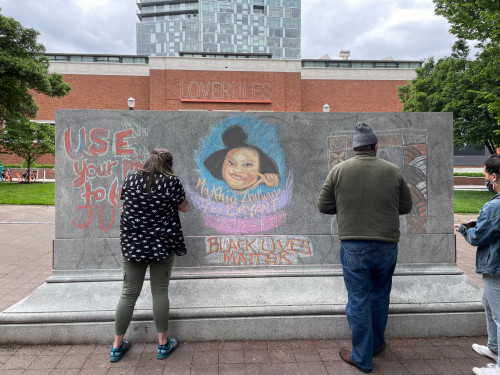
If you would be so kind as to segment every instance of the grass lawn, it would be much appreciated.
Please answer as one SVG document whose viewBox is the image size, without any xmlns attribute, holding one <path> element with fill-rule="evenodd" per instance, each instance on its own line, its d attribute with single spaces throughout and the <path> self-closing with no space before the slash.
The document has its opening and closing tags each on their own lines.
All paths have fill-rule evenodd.
<svg viewBox="0 0 500 375">
<path fill-rule="evenodd" d="M 36 182 L 31 184 L 17 183 L 0 182 L 0 204 L 21 205 L 55 205 L 55 183 L 40 183 Z"/>
<path fill-rule="evenodd" d="M 480 210 L 482 206 L 494 196 L 494 194 L 487 191 L 454 191 L 454 213 L 470 213 L 477 214 Z"/>
</svg>

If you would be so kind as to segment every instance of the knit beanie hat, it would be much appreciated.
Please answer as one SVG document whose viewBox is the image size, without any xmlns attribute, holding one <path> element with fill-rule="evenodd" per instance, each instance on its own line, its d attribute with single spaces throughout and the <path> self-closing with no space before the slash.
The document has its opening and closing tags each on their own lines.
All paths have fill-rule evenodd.
<svg viewBox="0 0 500 375">
<path fill-rule="evenodd" d="M 378 143 L 378 140 L 371 127 L 367 124 L 363 122 L 358 122 L 355 127 L 355 133 L 353 139 L 353 148 L 365 146 Z"/>
</svg>

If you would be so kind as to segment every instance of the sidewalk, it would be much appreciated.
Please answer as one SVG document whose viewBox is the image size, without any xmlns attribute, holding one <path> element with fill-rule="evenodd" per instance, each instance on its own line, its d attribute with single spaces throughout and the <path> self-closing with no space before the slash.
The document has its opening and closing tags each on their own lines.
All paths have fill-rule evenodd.
<svg viewBox="0 0 500 375">
<path fill-rule="evenodd" d="M 153 341 L 146 343 L 135 343 L 122 361 L 113 364 L 109 363 L 109 345 L 78 345 L 0 346 L 0 375 L 18 375 L 129 374 L 133 375 L 146 374 L 218 374 L 223 375 L 256 374 L 301 374 L 305 375 L 350 374 L 362 373 L 343 362 L 338 355 L 339 347 L 350 347 L 350 340 L 340 339 L 322 340 L 200 342 L 181 343 L 180 348 L 165 361 L 156 360 L 156 345 Z M 0 311 L 25 298 L 51 274 L 52 264 L 52 241 L 54 237 L 54 218 L 55 210 L 53 206 L 12 206 L 0 205 L 0 285 Z M 476 354 L 471 348 L 472 342 L 486 344 L 486 336 L 478 337 L 450 337 L 403 339 L 388 339 L 386 350 L 374 360 L 372 374 L 472 374 L 472 367 L 482 367 L 492 361 Z M 474 272 L 475 249 L 466 243 L 461 236 L 457 236 L 457 265 L 480 286 L 482 278 Z M 470 220 L 468 216 L 455 216 L 455 222 L 462 222 Z"/>
</svg>

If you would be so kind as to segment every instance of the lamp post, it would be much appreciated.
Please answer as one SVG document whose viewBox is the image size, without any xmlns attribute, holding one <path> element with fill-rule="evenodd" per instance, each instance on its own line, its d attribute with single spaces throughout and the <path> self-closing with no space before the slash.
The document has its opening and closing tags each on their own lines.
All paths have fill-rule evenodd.
<svg viewBox="0 0 500 375">
<path fill-rule="evenodd" d="M 130 97 L 127 101 L 129 108 L 129 110 L 133 110 L 135 105 L 135 99 L 132 97 Z"/>
<path fill-rule="evenodd" d="M 323 107 L 323 112 L 329 112 L 330 110 L 330 106 L 327 104 L 326 103 Z"/>
</svg>

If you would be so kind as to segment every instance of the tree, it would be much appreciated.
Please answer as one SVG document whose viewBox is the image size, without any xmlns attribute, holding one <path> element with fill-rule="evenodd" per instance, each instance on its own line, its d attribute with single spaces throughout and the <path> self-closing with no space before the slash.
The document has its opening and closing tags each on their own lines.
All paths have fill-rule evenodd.
<svg viewBox="0 0 500 375">
<path fill-rule="evenodd" d="M 30 176 L 31 168 L 31 164 L 42 155 L 50 153 L 54 156 L 55 150 L 55 130 L 54 126 L 50 124 L 35 123 L 24 118 L 8 121 L 3 129 L 0 133 L 0 145 L 9 153 L 13 153 L 26 160 L 28 167 L 28 176 Z"/>
<path fill-rule="evenodd" d="M 451 24 L 450 32 L 460 38 L 468 40 L 473 40 L 477 41 L 477 47 L 482 50 L 478 55 L 478 59 L 482 61 L 483 69 L 474 77 L 474 81 L 487 80 L 496 82 L 496 89 L 500 87 L 499 77 L 500 65 L 500 1 L 496 0 L 433 0 L 435 7 L 435 13 L 445 17 Z M 488 102 L 486 106 L 496 117 L 499 125 L 500 123 L 500 96 L 484 90 L 483 97 L 487 98 Z"/>
<path fill-rule="evenodd" d="M 450 32 L 459 38 L 467 40 L 475 40 L 479 41 L 478 47 L 483 48 L 489 45 L 498 44 L 500 41 L 500 3 L 496 0 L 433 0 L 435 7 L 435 13 L 445 17 L 451 24 Z"/>
<path fill-rule="evenodd" d="M 63 82 L 62 75 L 48 73 L 49 62 L 48 58 L 44 56 L 45 50 L 44 46 L 37 42 L 38 32 L 30 28 L 25 28 L 18 22 L 12 18 L 5 17 L 0 13 L 0 121 L 23 118 L 34 118 L 39 108 L 31 95 L 30 90 L 34 90 L 53 97 L 59 97 L 67 95 L 71 89 L 70 84 Z"/>
<path fill-rule="evenodd" d="M 498 124 L 494 117 L 488 110 L 488 99 L 482 92 L 494 93 L 499 91 L 496 82 L 477 80 L 473 79 L 485 68 L 483 60 L 468 60 L 469 50 L 464 40 L 458 40 L 453 47 L 451 56 L 440 59 L 436 62 L 431 58 L 427 60 L 421 68 L 416 69 L 417 77 L 406 85 L 399 88 L 398 96 L 403 104 L 403 111 L 418 112 L 453 112 L 454 120 L 454 141 L 456 145 L 471 145 L 484 144 L 491 154 L 495 154 L 500 142 L 500 135 L 495 133 L 498 128 Z"/>
</svg>

